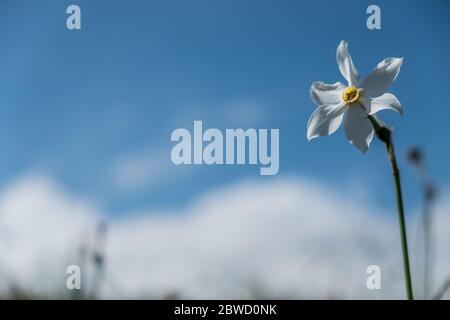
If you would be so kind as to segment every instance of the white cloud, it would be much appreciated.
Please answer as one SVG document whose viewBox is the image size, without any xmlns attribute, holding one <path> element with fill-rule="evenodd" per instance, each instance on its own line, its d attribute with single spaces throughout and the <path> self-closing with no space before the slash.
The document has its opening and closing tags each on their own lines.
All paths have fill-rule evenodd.
<svg viewBox="0 0 450 320">
<path fill-rule="evenodd" d="M 65 267 L 76 249 L 80 244 L 80 237 L 86 234 L 90 234 L 93 223 L 98 216 L 96 211 L 91 204 L 75 199 L 62 190 L 46 177 L 35 175 L 31 175 L 20 178 L 9 185 L 0 196 L 0 291 L 6 290 L 12 286 L 25 287 L 30 290 L 35 291 L 59 289 L 64 285 L 55 287 L 56 281 L 65 279 Z"/>
<path fill-rule="evenodd" d="M 202 195 L 189 205 L 174 212 L 146 210 L 138 215 L 132 214 L 110 222 L 107 235 L 105 297 L 160 297 L 175 292 L 182 298 L 249 298 L 253 297 L 330 298 L 404 298 L 404 292 L 397 222 L 395 213 L 380 212 L 362 203 L 358 203 L 348 195 L 313 181 L 292 177 L 265 182 L 255 181 L 243 181 Z M 65 283 L 65 266 L 76 257 L 76 251 L 81 242 L 80 236 L 87 225 L 94 225 L 101 215 L 93 206 L 75 199 L 46 178 L 32 176 L 22 178 L 7 187 L 0 197 L 0 268 L 6 269 L 9 276 L 24 287 L 39 290 L 62 289 Z M 450 223 L 450 196 L 438 208 L 437 236 L 440 244 L 437 276 L 439 281 L 448 276 L 450 237 L 447 230 Z M 382 290 L 366 290 L 366 267 L 377 263 L 382 269 Z"/>
<path fill-rule="evenodd" d="M 144 188 L 148 191 L 149 189 L 165 183 L 169 183 L 181 178 L 190 172 L 187 167 L 185 170 L 175 170 L 177 167 L 171 162 L 170 155 L 170 151 L 163 150 L 143 149 L 130 154 L 118 157 L 110 166 L 108 173 L 113 186 L 117 190 L 123 192 L 135 192 Z"/>
<path fill-rule="evenodd" d="M 270 113 L 269 110 L 265 104 L 257 99 L 251 98 L 237 98 L 226 102 L 208 101 L 203 101 L 185 102 L 178 106 L 177 112 L 172 115 L 176 118 L 175 123 L 182 123 L 186 124 L 195 120 L 202 120 L 209 127 L 222 128 L 220 127 L 237 128 L 250 128 L 248 127 L 260 128 L 262 123 L 268 122 Z"/>
<path fill-rule="evenodd" d="M 219 109 L 224 110 L 222 115 L 218 118 L 227 123 L 232 123 L 241 126 L 247 127 L 251 127 L 261 123 L 268 119 L 268 111 L 266 107 L 261 103 L 256 101 L 248 100 L 239 100 L 229 104 Z"/>
</svg>

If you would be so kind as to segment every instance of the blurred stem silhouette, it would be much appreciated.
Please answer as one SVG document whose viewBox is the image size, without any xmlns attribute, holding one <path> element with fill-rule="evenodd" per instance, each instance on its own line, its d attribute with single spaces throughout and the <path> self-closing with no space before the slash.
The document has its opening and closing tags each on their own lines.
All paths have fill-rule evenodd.
<svg viewBox="0 0 450 320">
<path fill-rule="evenodd" d="M 385 145 L 388 156 L 391 166 L 395 189 L 398 215 L 403 258 L 403 263 L 405 280 L 406 290 L 408 300 L 414 300 L 413 292 L 409 259 L 407 237 L 406 226 L 405 221 L 403 199 L 400 178 L 400 174 L 397 163 L 394 147 L 392 140 L 392 130 L 383 124 L 379 119 L 374 116 L 369 115 L 369 119 L 374 127 L 377 136 Z"/>
<path fill-rule="evenodd" d="M 408 151 L 407 156 L 408 160 L 418 172 L 423 194 L 422 222 L 423 228 L 424 259 L 423 272 L 424 298 L 427 299 L 430 295 L 430 285 L 433 279 L 433 247 L 432 243 L 433 219 L 432 210 L 437 193 L 435 185 L 432 182 L 429 176 L 423 154 L 419 148 L 413 148 Z"/>
<path fill-rule="evenodd" d="M 433 298 L 433 300 L 441 300 L 442 298 L 450 287 L 450 279 L 447 279 L 447 280 L 442 286 L 437 293 Z"/>
<path fill-rule="evenodd" d="M 105 259 L 105 253 L 104 255 L 105 247 L 105 239 L 107 231 L 107 224 L 103 221 L 98 224 L 96 234 L 95 241 L 94 245 L 95 245 L 92 255 L 93 263 L 94 267 L 94 271 L 92 283 L 92 289 L 90 299 L 98 299 L 101 289 L 101 285 L 104 278 L 105 266 L 104 267 Z"/>
<path fill-rule="evenodd" d="M 88 251 L 88 246 L 83 241 L 80 246 L 77 254 L 78 264 L 84 275 L 84 271 L 86 270 L 86 266 Z M 85 285 L 84 276 L 80 278 L 82 283 L 81 285 L 81 289 L 73 290 L 71 290 L 71 293 L 70 298 L 73 300 L 82 300 L 86 298 L 85 293 Z M 85 240 L 85 235 L 81 237 L 84 241 Z"/>
</svg>

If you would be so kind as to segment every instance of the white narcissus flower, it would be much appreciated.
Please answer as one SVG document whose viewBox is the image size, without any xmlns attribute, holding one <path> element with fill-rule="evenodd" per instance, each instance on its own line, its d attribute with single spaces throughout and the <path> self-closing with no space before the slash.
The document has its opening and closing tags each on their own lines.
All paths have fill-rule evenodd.
<svg viewBox="0 0 450 320">
<path fill-rule="evenodd" d="M 403 61 L 403 58 L 387 58 L 380 62 L 376 67 L 364 80 L 360 81 L 358 72 L 348 51 L 348 43 L 342 40 L 337 49 L 337 63 L 341 73 L 348 83 L 348 87 L 339 82 L 332 84 L 326 84 L 322 82 L 314 82 L 310 90 L 311 98 L 318 106 L 309 119 L 307 130 L 307 140 L 334 133 L 344 121 L 344 130 L 349 142 L 355 146 L 363 152 L 367 151 L 374 135 L 374 128 L 367 115 L 373 115 L 381 110 L 390 109 L 403 114 L 400 102 L 393 94 L 386 92 L 391 83 L 396 79 Z"/>
</svg>

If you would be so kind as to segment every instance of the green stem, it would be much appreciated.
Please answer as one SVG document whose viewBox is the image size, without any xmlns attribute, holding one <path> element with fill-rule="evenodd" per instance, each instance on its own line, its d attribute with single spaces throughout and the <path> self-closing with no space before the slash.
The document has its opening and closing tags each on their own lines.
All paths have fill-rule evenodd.
<svg viewBox="0 0 450 320">
<path fill-rule="evenodd" d="M 424 299 L 428 299 L 430 290 L 431 270 L 431 213 L 429 200 L 425 199 L 423 211 L 424 236 Z"/>
<path fill-rule="evenodd" d="M 404 213 L 403 199 L 400 178 L 400 174 L 397 163 L 394 147 L 392 140 L 392 131 L 388 128 L 379 122 L 376 118 L 369 116 L 369 119 L 372 123 L 375 129 L 377 135 L 380 140 L 385 143 L 388 156 L 391 166 L 395 189 L 398 215 L 402 248 L 404 272 L 406 289 L 408 300 L 413 300 L 413 292 L 410 268 L 408 249 L 406 227 Z"/>
</svg>

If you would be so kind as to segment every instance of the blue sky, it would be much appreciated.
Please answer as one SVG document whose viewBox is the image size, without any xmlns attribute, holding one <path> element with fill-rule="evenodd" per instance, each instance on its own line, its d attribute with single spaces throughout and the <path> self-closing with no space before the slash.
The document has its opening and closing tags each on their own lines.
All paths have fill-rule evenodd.
<svg viewBox="0 0 450 320">
<path fill-rule="evenodd" d="M 307 143 L 306 124 L 314 106 L 309 96 L 309 87 L 314 80 L 328 82 L 343 81 L 335 61 L 335 51 L 340 39 L 348 40 L 355 65 L 364 76 L 382 59 L 393 56 L 406 58 L 401 72 L 391 90 L 403 103 L 405 117 L 385 111 L 380 116 L 395 128 L 395 140 L 402 170 L 407 208 L 417 207 L 419 194 L 415 176 L 404 160 L 405 149 L 419 144 L 426 152 L 433 176 L 441 186 L 447 186 L 450 178 L 449 164 L 450 70 L 448 33 L 450 29 L 449 4 L 445 1 L 316 1 L 81 1 L 4 1 L 0 5 L 0 182 L 3 186 L 16 177 L 29 172 L 39 172 L 53 177 L 74 194 L 93 199 L 114 215 L 146 206 L 171 207 L 180 205 L 207 190 L 245 178 L 267 181 L 278 177 L 260 177 L 258 166 L 175 167 L 170 163 L 171 131 L 181 127 L 192 128 L 193 120 L 203 120 L 205 127 L 224 128 L 280 128 L 280 175 L 298 175 L 320 180 L 347 192 L 349 197 L 366 197 L 378 207 L 394 207 L 389 170 L 383 146 L 376 140 L 366 155 L 349 145 L 341 129 L 332 136 Z M 116 185 L 113 172 L 119 162 L 137 163 L 145 171 L 146 158 L 153 169 L 145 173 L 157 181 L 143 181 L 131 189 Z M 65 27 L 66 7 L 74 2 L 81 6 L 82 13 L 82 31 L 68 31 Z M 370 31 L 365 27 L 367 5 L 377 3 L 382 9 L 382 30 Z"/>
</svg>

